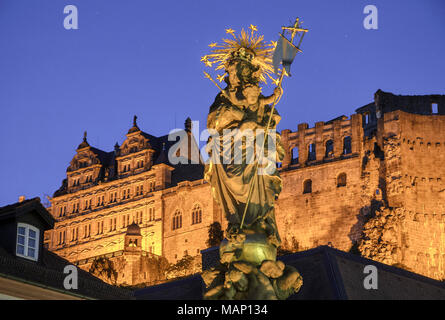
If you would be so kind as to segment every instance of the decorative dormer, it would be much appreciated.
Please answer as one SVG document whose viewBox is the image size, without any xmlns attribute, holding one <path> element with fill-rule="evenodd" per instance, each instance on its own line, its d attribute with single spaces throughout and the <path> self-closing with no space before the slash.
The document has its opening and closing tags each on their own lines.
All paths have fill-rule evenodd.
<svg viewBox="0 0 445 320">
<path fill-rule="evenodd" d="M 84 133 L 83 141 L 76 150 L 76 154 L 71 161 L 70 165 L 67 169 L 67 188 L 71 191 L 78 189 L 78 187 L 96 183 L 100 177 L 103 165 L 107 157 L 107 153 L 90 146 L 87 140 L 87 132 Z"/>
<path fill-rule="evenodd" d="M 119 175 L 128 175 L 141 172 L 150 169 L 153 164 L 153 155 L 155 154 L 155 150 L 151 144 L 151 137 L 140 130 L 137 124 L 137 116 L 134 116 L 133 125 L 129 130 L 126 136 L 126 140 L 122 144 L 118 151 L 115 145 L 115 151 Z"/>
<path fill-rule="evenodd" d="M 39 198 L 35 198 L 27 200 L 21 197 L 17 203 L 0 208 L 0 244 L 6 252 L 19 258 L 38 262 L 41 258 L 41 254 L 43 247 L 44 232 L 53 228 L 55 220 L 47 210 L 42 205 Z"/>
</svg>

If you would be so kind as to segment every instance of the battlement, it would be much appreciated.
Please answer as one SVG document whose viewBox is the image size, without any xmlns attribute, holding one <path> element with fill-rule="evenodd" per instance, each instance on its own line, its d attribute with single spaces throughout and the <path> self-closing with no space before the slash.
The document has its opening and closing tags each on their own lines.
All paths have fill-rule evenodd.
<svg viewBox="0 0 445 320">
<path fill-rule="evenodd" d="M 287 130 L 282 130 L 282 142 L 285 149 L 285 156 L 282 163 L 282 168 L 285 169 L 298 166 L 302 167 L 307 165 L 331 161 L 337 159 L 359 154 L 363 137 L 362 115 L 356 114 L 352 114 L 349 120 L 346 116 L 342 116 L 327 122 L 320 121 L 315 123 L 315 127 L 309 128 L 308 123 L 302 123 L 298 125 L 298 131 L 294 132 Z"/>
<path fill-rule="evenodd" d="M 356 109 L 356 113 L 348 117 L 343 115 L 326 122 L 321 121 L 315 123 L 315 127 L 309 128 L 307 123 L 298 124 L 298 130 L 294 132 L 287 129 L 282 131 L 282 142 L 285 149 L 285 156 L 282 163 L 282 168 L 287 169 L 291 167 L 303 167 L 308 165 L 326 162 L 351 156 L 359 153 L 364 138 L 375 135 L 377 130 L 377 122 L 384 114 L 399 110 L 412 114 L 427 115 L 445 115 L 445 95 L 419 95 L 409 96 L 392 94 L 379 89 L 374 95 L 374 102 Z"/>
</svg>

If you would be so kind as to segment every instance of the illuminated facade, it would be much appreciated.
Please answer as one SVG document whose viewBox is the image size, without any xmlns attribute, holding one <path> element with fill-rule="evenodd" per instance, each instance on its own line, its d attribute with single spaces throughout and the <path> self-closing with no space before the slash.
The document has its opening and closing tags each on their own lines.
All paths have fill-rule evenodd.
<svg viewBox="0 0 445 320">
<path fill-rule="evenodd" d="M 374 102 L 358 109 L 350 118 L 342 116 L 327 122 L 316 122 L 314 129 L 305 124 L 298 124 L 298 131 L 282 130 L 281 135 L 287 154 L 280 165 L 283 189 L 276 204 L 276 218 L 284 249 L 300 251 L 322 245 L 329 245 L 344 251 L 359 250 L 365 256 L 388 264 L 397 265 L 436 279 L 445 279 L 445 170 L 442 164 L 445 157 L 445 96 L 398 96 L 378 91 Z M 167 136 L 155 137 L 141 131 L 135 121 L 121 146 L 116 145 L 114 152 L 104 152 L 89 145 L 85 136 L 67 170 L 67 178 L 51 200 L 51 212 L 57 221 L 53 229 L 45 234 L 45 241 L 50 250 L 88 270 L 95 259 L 105 256 L 114 262 L 118 274 L 117 283 L 133 284 L 154 281 L 151 260 L 163 257 L 172 264 L 187 255 L 199 257 L 200 250 L 207 248 L 208 226 L 214 222 L 220 222 L 225 229 L 226 224 L 217 205 L 212 198 L 209 184 L 203 181 L 203 164 L 170 164 L 167 153 L 173 152 L 175 142 L 168 141 Z M 186 149 L 197 148 L 191 132 L 191 122 L 188 118 L 185 128 L 188 138 Z M 128 237 L 137 236 L 137 228 L 127 228 L 134 223 L 139 227 L 140 237 L 136 245 L 129 246 Z"/>
</svg>

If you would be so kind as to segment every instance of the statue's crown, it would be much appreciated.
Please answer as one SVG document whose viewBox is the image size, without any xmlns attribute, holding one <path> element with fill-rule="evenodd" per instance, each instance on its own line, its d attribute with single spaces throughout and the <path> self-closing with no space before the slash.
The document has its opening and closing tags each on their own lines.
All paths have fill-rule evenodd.
<svg viewBox="0 0 445 320">
<path fill-rule="evenodd" d="M 233 59 L 240 59 L 249 62 L 250 64 L 255 56 L 253 52 L 250 52 L 250 50 L 246 50 L 246 48 L 242 47 L 235 51 L 231 53 Z"/>
</svg>

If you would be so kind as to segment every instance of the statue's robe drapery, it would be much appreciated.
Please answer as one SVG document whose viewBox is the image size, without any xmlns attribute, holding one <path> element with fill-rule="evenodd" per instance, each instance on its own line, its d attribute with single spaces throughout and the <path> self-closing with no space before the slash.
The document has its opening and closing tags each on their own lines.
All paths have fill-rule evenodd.
<svg viewBox="0 0 445 320">
<path fill-rule="evenodd" d="M 240 225 L 242 220 L 250 188 L 253 182 L 253 188 L 251 197 L 243 224 L 244 227 L 256 230 L 262 229 L 270 236 L 275 238 L 274 244 L 279 245 L 280 240 L 275 222 L 274 209 L 274 202 L 281 190 L 282 186 L 278 171 L 276 167 L 276 159 L 282 160 L 284 153 L 278 134 L 274 133 L 276 139 L 267 139 L 272 143 L 265 143 L 264 153 L 269 161 L 267 162 L 268 168 L 264 171 L 264 166 L 260 165 L 261 173 L 255 174 L 256 168 L 255 161 L 245 161 L 261 150 L 262 143 L 261 138 L 256 138 L 250 143 L 241 143 L 240 137 L 251 129 L 254 133 L 259 129 L 265 131 L 270 113 L 270 106 L 265 106 L 265 112 L 260 112 L 261 108 L 245 108 L 234 105 L 220 93 L 210 108 L 207 123 L 209 131 L 214 130 L 218 135 L 211 136 L 207 145 L 207 149 L 210 155 L 205 171 L 205 179 L 211 184 L 212 194 L 222 209 L 230 225 Z M 274 110 L 273 120 L 270 129 L 274 129 L 280 120 L 278 113 Z M 234 161 L 234 156 L 241 151 L 242 161 Z M 256 144 L 257 151 L 252 148 Z M 217 152 L 218 147 L 221 152 Z"/>
</svg>

